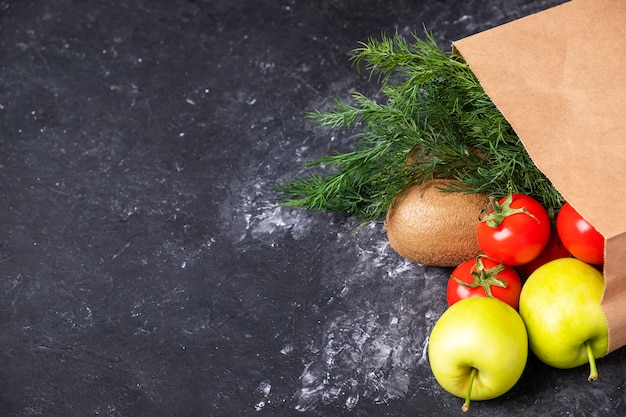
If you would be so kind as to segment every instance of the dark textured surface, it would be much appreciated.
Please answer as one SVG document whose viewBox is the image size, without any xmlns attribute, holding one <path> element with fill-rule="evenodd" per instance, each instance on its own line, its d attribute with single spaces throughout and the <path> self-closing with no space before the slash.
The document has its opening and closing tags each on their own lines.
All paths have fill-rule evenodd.
<svg viewBox="0 0 626 417">
<path fill-rule="evenodd" d="M 346 58 L 357 42 L 384 32 L 419 33 L 424 23 L 444 47 L 451 41 L 557 4 L 559 0 L 471 1 L 216 1 L 85 1 L 1 0 L 0 5 L 0 295 L 0 415 L 7 416 L 407 416 L 459 415 L 461 401 L 445 393 L 434 381 L 425 356 L 428 332 L 446 306 L 443 291 L 448 271 L 406 263 L 390 250 L 380 223 L 356 233 L 356 222 L 339 215 L 276 208 L 271 184 L 298 174 L 304 161 L 350 145 L 345 134 L 321 131 L 304 120 L 303 113 L 320 107 L 330 96 L 345 96 L 352 87 L 371 94 L 377 87 L 353 69 Z M 626 359 L 621 349 L 599 362 L 600 380 L 586 383 L 587 369 L 553 370 L 532 360 L 518 385 L 501 399 L 473 404 L 470 416 L 625 416 Z"/>
</svg>

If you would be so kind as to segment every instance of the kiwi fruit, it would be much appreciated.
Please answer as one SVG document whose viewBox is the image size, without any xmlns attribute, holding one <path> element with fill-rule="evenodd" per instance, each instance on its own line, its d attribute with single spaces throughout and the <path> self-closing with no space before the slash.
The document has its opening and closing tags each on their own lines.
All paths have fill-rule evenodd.
<svg viewBox="0 0 626 417">
<path fill-rule="evenodd" d="M 476 230 L 481 212 L 488 207 L 489 201 L 488 196 L 484 194 L 452 192 L 442 191 L 448 180 L 432 180 L 420 185 L 413 185 L 398 196 L 390 206 L 384 224 L 390 245 L 400 256 L 417 263 L 430 266 L 455 267 L 463 262 L 479 255 L 481 251 L 476 238 Z"/>
</svg>

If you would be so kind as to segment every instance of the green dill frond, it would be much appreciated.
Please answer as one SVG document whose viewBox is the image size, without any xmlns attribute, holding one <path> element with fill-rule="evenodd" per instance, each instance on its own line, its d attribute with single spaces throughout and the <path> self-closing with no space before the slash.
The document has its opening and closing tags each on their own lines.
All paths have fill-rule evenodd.
<svg viewBox="0 0 626 417">
<path fill-rule="evenodd" d="M 335 98 L 324 112 L 318 110 L 308 113 L 307 117 L 325 128 L 355 131 L 353 151 L 326 156 L 307 163 L 310 175 L 276 186 L 283 196 L 283 205 L 315 210 L 341 211 L 368 221 L 375 220 L 386 212 L 394 198 L 412 184 L 434 178 L 446 178 L 459 180 L 446 191 L 504 196 L 510 191 L 528 194 L 538 199 L 549 209 L 558 209 L 564 201 L 549 181 L 534 165 L 517 135 L 486 94 L 470 68 L 457 54 L 441 51 L 430 33 L 426 32 L 424 40 L 413 34 L 413 42 L 409 43 L 397 34 L 391 37 L 382 34 L 381 40 L 369 39 L 353 51 L 352 60 L 357 69 L 364 68 L 372 77 L 377 76 L 380 84 L 379 102 L 356 91 L 351 94 L 351 104 Z"/>
</svg>

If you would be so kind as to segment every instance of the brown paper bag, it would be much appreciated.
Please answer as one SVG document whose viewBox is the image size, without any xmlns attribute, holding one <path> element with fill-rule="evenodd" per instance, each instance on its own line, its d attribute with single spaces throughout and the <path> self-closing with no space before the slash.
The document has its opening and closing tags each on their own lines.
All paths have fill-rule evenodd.
<svg viewBox="0 0 626 417">
<path fill-rule="evenodd" d="M 570 204 L 606 238 L 604 275 L 605 287 L 602 303 L 609 329 L 608 353 L 626 344 L 626 61 L 620 48 L 626 37 L 626 0 L 572 0 L 558 6 L 455 42 L 453 46 L 466 60 L 490 97 L 515 130 L 538 168 L 543 172 Z"/>
</svg>

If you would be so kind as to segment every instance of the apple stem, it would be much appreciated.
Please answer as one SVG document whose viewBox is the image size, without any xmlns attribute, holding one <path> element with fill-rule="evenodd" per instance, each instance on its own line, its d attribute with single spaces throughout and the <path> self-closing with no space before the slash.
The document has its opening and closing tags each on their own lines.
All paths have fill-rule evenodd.
<svg viewBox="0 0 626 417">
<path fill-rule="evenodd" d="M 477 374 L 478 370 L 477 368 L 472 368 L 472 370 L 470 376 L 469 384 L 466 393 L 465 401 L 462 406 L 462 410 L 463 412 L 467 412 L 468 411 L 470 406 L 471 394 L 473 383 Z"/>
<path fill-rule="evenodd" d="M 588 381 L 593 381 L 597 380 L 599 375 L 598 372 L 594 355 L 590 344 L 587 340 L 584 344 L 587 354 L 590 367 L 590 374 L 588 378 Z"/>
</svg>

